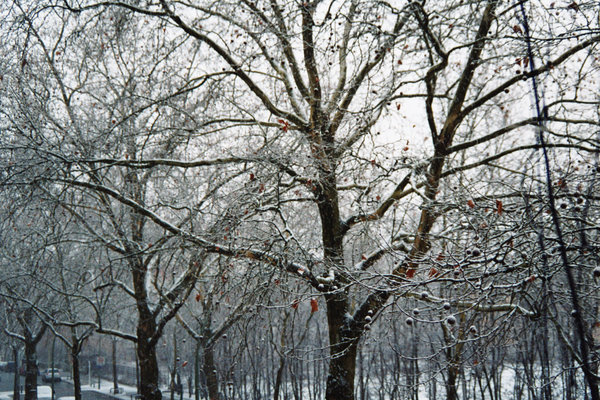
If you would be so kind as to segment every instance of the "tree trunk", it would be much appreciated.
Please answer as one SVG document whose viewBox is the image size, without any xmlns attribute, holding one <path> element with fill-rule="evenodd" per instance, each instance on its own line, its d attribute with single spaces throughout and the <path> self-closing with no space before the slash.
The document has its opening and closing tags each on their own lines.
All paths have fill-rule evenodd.
<svg viewBox="0 0 600 400">
<path fill-rule="evenodd" d="M 14 371 L 13 392 L 13 400 L 20 400 L 20 387 L 19 389 L 20 384 L 19 369 L 18 348 L 15 346 L 12 347 L 13 352 L 13 356 L 15 367 Z"/>
<path fill-rule="evenodd" d="M 30 341 L 25 341 L 25 357 L 26 361 L 25 368 L 25 400 L 37 400 L 37 371 L 36 348 L 37 343 Z"/>
<path fill-rule="evenodd" d="M 213 347 L 204 345 L 204 363 L 203 367 L 206 380 L 207 387 L 209 398 L 211 400 L 219 400 L 218 386 L 218 382 L 216 373 L 216 369 L 214 361 L 214 354 Z"/>
<path fill-rule="evenodd" d="M 450 366 L 447 371 L 446 392 L 447 392 L 446 399 L 449 400 L 458 400 L 457 386 L 458 370 L 457 366 Z"/>
<path fill-rule="evenodd" d="M 159 383 L 159 371 L 156 350 L 158 328 L 156 323 L 155 316 L 149 306 L 148 295 L 146 288 L 146 276 L 147 266 L 140 260 L 135 259 L 131 263 L 131 270 L 134 289 L 137 306 L 138 315 L 136 335 L 137 335 L 137 353 L 139 365 L 140 381 L 140 393 L 144 400 L 162 400 L 162 395 L 158 385 Z M 141 239 L 141 234 L 137 234 L 136 239 Z M 143 226 L 140 222 L 139 226 Z"/>
<path fill-rule="evenodd" d="M 199 370 L 199 356 L 200 342 L 196 341 L 195 351 L 194 364 L 194 392 L 195 400 L 200 400 L 199 395 L 200 382 L 199 381 L 200 377 Z"/>
<path fill-rule="evenodd" d="M 51 352 L 51 360 L 50 367 L 52 371 L 51 376 L 51 386 L 52 400 L 55 400 L 55 378 L 54 374 L 55 364 L 55 360 L 56 336 L 54 336 L 52 341 Z"/>
<path fill-rule="evenodd" d="M 341 344 L 331 347 L 331 353 L 332 357 L 329 366 L 329 371 L 327 380 L 326 395 L 326 400 L 354 400 L 354 381 L 355 375 L 357 347 L 355 342 L 349 345 Z M 336 350 L 341 347 L 345 348 L 341 354 L 335 356 Z"/>
<path fill-rule="evenodd" d="M 276 374 L 276 378 L 273 391 L 273 400 L 279 400 L 279 391 L 280 393 L 283 378 L 283 374 L 285 366 L 285 356 L 286 355 L 282 354 L 280 360 L 278 368 Z"/>
<path fill-rule="evenodd" d="M 140 376 L 140 392 L 144 400 L 162 400 L 162 395 L 158 387 L 159 377 L 159 372 L 156 353 L 156 342 L 151 341 L 151 338 L 156 329 L 154 320 L 140 318 L 137 330 L 137 354 L 139 362 Z"/>
<path fill-rule="evenodd" d="M 78 345 L 74 345 L 71 349 L 72 370 L 73 386 L 75 400 L 81 400 L 81 381 L 79 359 L 79 350 Z"/>
<path fill-rule="evenodd" d="M 352 327 L 347 324 L 351 323 L 347 318 L 349 311 L 349 301 L 347 292 L 341 289 L 332 294 L 325 295 L 327 310 L 327 318 L 329 338 L 330 359 L 326 390 L 326 400 L 353 400 L 357 350 L 357 344 L 361 332 L 355 332 Z M 317 195 L 319 212 L 321 220 L 322 236 L 325 262 L 331 265 L 343 265 L 343 236 L 340 218 L 335 172 L 327 170 L 329 166 L 324 166 L 320 180 L 323 190 Z M 336 280 L 336 284 L 341 286 L 346 284 L 344 277 L 340 276 Z"/>
<path fill-rule="evenodd" d="M 173 362 L 170 379 L 170 389 L 171 387 L 170 396 L 170 400 L 174 400 L 175 393 L 177 389 L 176 379 L 177 365 L 177 345 L 176 332 L 177 331 L 173 330 Z"/>
<path fill-rule="evenodd" d="M 119 392 L 118 379 L 118 375 L 116 357 L 116 340 L 112 340 L 112 367 L 113 387 L 114 393 L 118 393 Z"/>
<path fill-rule="evenodd" d="M 327 295 L 327 314 L 330 345 L 330 359 L 326 390 L 326 400 L 354 400 L 354 385 L 356 365 L 357 347 L 358 338 L 352 332 L 350 328 L 346 326 L 347 321 L 345 316 L 348 311 L 348 303 L 346 293 L 339 293 L 331 295 Z"/>
</svg>

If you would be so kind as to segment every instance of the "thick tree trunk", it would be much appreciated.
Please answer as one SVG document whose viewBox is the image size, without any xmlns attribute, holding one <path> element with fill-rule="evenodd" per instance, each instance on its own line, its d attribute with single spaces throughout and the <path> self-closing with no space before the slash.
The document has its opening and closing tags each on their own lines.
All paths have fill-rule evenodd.
<svg viewBox="0 0 600 400">
<path fill-rule="evenodd" d="M 156 349 L 158 329 L 155 317 L 149 305 L 148 294 L 146 288 L 146 275 L 147 267 L 141 260 L 135 259 L 131 263 L 131 270 L 134 290 L 136 299 L 138 315 L 136 334 L 137 336 L 137 354 L 139 366 L 139 390 L 144 400 L 162 400 L 162 394 L 159 388 L 159 371 L 157 359 Z M 136 240 L 141 241 L 141 234 L 137 233 Z M 141 221 L 138 226 L 142 226 Z"/>
<path fill-rule="evenodd" d="M 139 362 L 140 376 L 140 392 L 144 400 L 162 400 L 162 394 L 158 387 L 159 377 L 159 370 L 157 360 L 155 342 L 151 341 L 151 338 L 156 329 L 154 321 L 151 319 L 148 320 L 140 318 L 137 330 L 137 354 Z"/>
<path fill-rule="evenodd" d="M 351 329 L 347 326 L 346 315 L 348 312 L 348 303 L 346 293 L 340 293 L 327 296 L 327 313 L 330 347 L 330 359 L 326 390 L 326 400 L 354 400 L 354 386 L 356 365 L 357 347 L 358 340 L 357 335 L 352 333 Z"/>
<path fill-rule="evenodd" d="M 25 370 L 25 400 L 37 400 L 37 371 L 36 348 L 37 342 L 27 341 L 25 343 L 25 357 L 26 361 Z"/>
<path fill-rule="evenodd" d="M 345 289 L 339 289 L 335 293 L 326 295 L 328 329 L 329 337 L 330 359 L 326 390 L 326 400 L 354 400 L 354 391 L 357 349 L 358 340 L 360 333 L 353 330 L 347 317 L 349 313 L 349 299 Z M 339 204 L 334 166 L 324 164 L 320 173 L 320 188 L 316 191 L 322 231 L 322 239 L 325 263 L 331 267 L 342 266 L 344 262 L 343 239 L 343 232 L 340 220 Z M 345 277 L 337 276 L 335 283 L 341 287 L 347 284 Z"/>
<path fill-rule="evenodd" d="M 329 366 L 329 371 L 327 380 L 326 395 L 326 400 L 354 400 L 354 382 L 355 376 L 357 348 L 356 343 L 350 345 L 340 344 L 331 348 L 332 357 Z M 335 348 L 345 348 L 341 354 L 335 355 Z"/>
<path fill-rule="evenodd" d="M 212 346 L 208 346 L 204 345 L 204 363 L 203 367 L 206 380 L 207 387 L 209 398 L 209 400 L 219 400 L 218 386 L 218 382 L 216 373 L 216 369 L 214 359 L 214 351 Z"/>
</svg>

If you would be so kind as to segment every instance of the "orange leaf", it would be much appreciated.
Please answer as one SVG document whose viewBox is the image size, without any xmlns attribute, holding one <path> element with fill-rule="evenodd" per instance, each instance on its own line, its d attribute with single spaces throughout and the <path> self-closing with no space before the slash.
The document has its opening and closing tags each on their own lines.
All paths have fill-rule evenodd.
<svg viewBox="0 0 600 400">
<path fill-rule="evenodd" d="M 412 268 L 409 268 L 406 272 L 406 277 L 410 279 L 411 278 L 413 278 L 416 272 L 416 270 Z"/>
<path fill-rule="evenodd" d="M 318 310 L 318 303 L 317 299 L 313 298 L 310 300 L 311 308 L 311 313 L 317 312 Z"/>
<path fill-rule="evenodd" d="M 498 200 L 496 200 L 497 213 L 500 215 L 502 214 L 503 210 L 503 205 L 502 201 Z"/>
<path fill-rule="evenodd" d="M 291 306 L 293 309 L 297 309 L 299 304 L 299 300 L 295 299 L 297 300 L 294 300 Z"/>
<path fill-rule="evenodd" d="M 472 200 L 468 200 L 467 203 L 467 204 L 470 208 L 474 208 L 475 206 L 474 202 Z"/>
<path fill-rule="evenodd" d="M 287 132 L 289 128 L 289 122 L 282 119 L 278 119 L 278 124 L 279 122 L 282 126 L 280 128 L 282 131 Z"/>
<path fill-rule="evenodd" d="M 202 297 L 201 293 L 197 293 L 196 297 L 195 295 L 195 299 L 198 303 L 202 298 Z"/>
<path fill-rule="evenodd" d="M 437 269 L 432 267 L 429 272 L 429 278 L 434 277 L 438 275 L 438 271 Z"/>
</svg>

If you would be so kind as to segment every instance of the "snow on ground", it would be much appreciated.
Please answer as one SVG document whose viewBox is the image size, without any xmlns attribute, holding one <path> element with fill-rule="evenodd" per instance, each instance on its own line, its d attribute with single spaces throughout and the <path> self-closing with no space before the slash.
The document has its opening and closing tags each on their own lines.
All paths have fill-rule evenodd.
<svg viewBox="0 0 600 400">
<path fill-rule="evenodd" d="M 38 385 L 38 399 L 40 400 L 51 399 L 52 397 L 52 391 L 50 386 L 44 386 Z M 10 392 L 0 392 L 0 399 L 4 399 L 9 400 L 7 399 L 12 399 L 13 391 L 8 391 Z"/>
<path fill-rule="evenodd" d="M 137 387 L 125 385 L 119 383 L 119 394 L 113 394 L 113 385 L 112 381 L 102 380 L 98 383 L 96 379 L 95 382 L 90 385 L 82 385 L 81 390 L 89 392 L 95 392 L 104 394 L 120 400 L 132 400 L 137 392 Z M 38 399 L 42 400 L 51 399 L 51 386 L 46 386 L 38 385 Z M 0 392 L 0 400 L 12 400 L 13 391 L 8 391 L 6 392 Z M 70 396 L 64 396 L 57 399 L 58 400 L 74 400 L 74 397 Z M 169 398 L 168 394 L 164 395 L 167 389 L 163 387 L 163 398 Z M 68 379 L 63 379 L 64 382 L 73 383 Z M 187 394 L 183 398 L 188 399 Z"/>
<path fill-rule="evenodd" d="M 113 385 L 112 381 L 105 380 L 101 380 L 99 388 L 97 381 L 91 385 L 82 385 L 82 391 L 90 391 L 104 394 L 120 400 L 132 400 L 137 392 L 137 390 L 135 386 L 124 385 L 119 382 L 119 394 L 113 394 Z M 162 387 L 161 390 L 163 394 L 163 399 L 167 399 L 171 397 L 167 387 Z M 192 399 L 195 397 L 188 395 L 187 391 L 184 391 L 183 399 Z M 179 399 L 179 394 L 176 394 L 174 398 Z M 67 380 L 70 384 L 72 382 Z"/>
<path fill-rule="evenodd" d="M 527 398 L 528 392 L 528 387 L 522 370 L 513 365 L 502 369 L 498 382 L 501 386 L 501 399 L 511 399 L 519 397 L 518 392 Z M 136 387 L 119 383 L 120 393 L 116 394 L 112 393 L 113 383 L 107 380 L 101 380 L 99 386 L 97 379 L 92 385 L 82 385 L 82 391 L 102 393 L 117 400 L 135 400 Z M 424 400 L 432 400 L 446 398 L 442 380 L 436 379 L 437 390 L 432 394 L 430 383 L 426 381 L 419 384 L 418 391 L 418 398 Z M 461 382 L 458 386 L 459 398 L 463 398 L 463 391 L 467 389 L 471 400 L 481 400 L 481 391 L 472 386 L 477 384 L 471 375 L 465 383 Z M 367 399 L 390 399 L 390 395 L 380 393 L 383 383 L 376 378 L 367 383 Z M 551 382 L 553 397 L 562 398 L 563 390 L 559 377 L 561 371 L 557 369 Z M 38 386 L 39 400 L 50 399 L 50 386 Z M 299 387 L 302 392 L 302 398 L 309 399 L 316 398 L 315 393 L 310 393 L 310 385 L 306 384 Z M 393 398 L 409 398 L 410 389 L 404 385 Z M 243 398 L 250 399 L 255 398 L 255 393 L 228 395 L 227 398 Z M 288 397 L 292 398 L 294 389 L 291 384 L 283 386 L 282 390 L 287 393 Z M 585 386 L 579 375 L 577 389 L 582 399 Z M 0 400 L 12 400 L 12 391 L 8 392 L 0 392 Z M 167 387 L 162 387 L 163 399 L 170 399 L 170 393 Z M 195 398 L 188 391 L 184 390 L 183 400 L 190 400 Z M 529 388 L 539 393 L 541 383 L 536 379 L 534 388 Z M 57 400 L 72 400 L 74 397 L 61 397 Z M 535 370 L 534 375 L 539 379 L 539 371 Z M 179 400 L 180 396 L 176 393 L 175 398 Z M 65 379 L 66 382 L 73 383 L 69 379 Z M 489 393 L 485 392 L 486 399 Z M 44 393 L 48 394 L 47 398 Z"/>
</svg>

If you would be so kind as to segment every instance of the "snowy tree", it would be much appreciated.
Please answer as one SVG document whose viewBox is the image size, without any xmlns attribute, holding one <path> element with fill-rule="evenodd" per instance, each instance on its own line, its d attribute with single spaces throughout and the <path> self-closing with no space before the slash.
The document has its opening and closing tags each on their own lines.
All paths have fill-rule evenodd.
<svg viewBox="0 0 600 400">
<path fill-rule="evenodd" d="M 41 173 L 32 183 L 42 186 L 82 221 L 90 236 L 114 253 L 131 274 L 129 281 L 107 280 L 131 295 L 139 315 L 136 335 L 122 335 L 137 342 L 146 399 L 158 399 L 155 345 L 167 321 L 175 315 L 204 271 L 201 261 L 206 253 L 228 258 L 236 269 L 251 261 L 255 267 L 290 275 L 324 303 L 330 344 L 326 399 L 354 399 L 357 356 L 362 339 L 392 301 L 436 313 L 442 330 L 449 365 L 459 365 L 470 324 L 488 313 L 492 332 L 512 316 L 538 317 L 540 301 L 528 301 L 531 294 L 544 300 L 549 280 L 563 267 L 548 262 L 542 243 L 547 243 L 552 227 L 545 213 L 553 204 L 543 188 L 542 147 L 551 154 L 551 182 L 558 192 L 570 183 L 562 176 L 577 164 L 587 167 L 598 152 L 596 88 L 598 24 L 593 4 L 579 4 L 441 1 L 436 3 L 363 1 L 165 1 L 63 2 L 10 3 L 7 21 L 15 46 L 3 49 L 8 60 L 3 80 L 3 150 L 7 155 L 4 170 L 37 167 Z M 597 226 L 596 212 L 587 211 L 580 225 L 582 277 L 593 273 L 594 258 L 582 250 L 598 242 L 583 226 Z M 584 347 L 571 347 L 583 365 L 594 400 L 599 397 L 597 379 L 587 365 L 585 348 L 594 348 L 579 335 Z M 545 102 L 535 111 L 530 99 L 534 81 L 543 84 Z M 455 399 L 457 371 L 448 369 L 447 397 Z M 595 211 L 593 178 L 580 197 Z M 587 322 L 575 315 L 579 327 L 588 332 L 597 312 L 590 311 Z M 76 193 L 80 199 L 73 205 L 64 201 L 64 193 Z M 570 292 L 589 291 L 592 286 L 582 285 Z M 574 192 L 564 198 L 578 202 Z"/>
<path fill-rule="evenodd" d="M 22 356 L 23 364 L 19 366 L 25 376 L 25 389 L 24 400 L 37 400 L 37 379 L 38 373 L 37 346 L 46 333 L 47 327 L 38 316 L 36 312 L 38 307 L 49 304 L 53 305 L 51 313 L 58 312 L 53 296 L 42 289 L 39 280 L 46 273 L 45 269 L 48 256 L 42 243 L 46 238 L 44 229 L 29 219 L 36 216 L 26 213 L 14 218 L 5 218 L 2 241 L 3 245 L 2 272 L 0 279 L 0 295 L 4 301 L 5 323 L 3 329 L 5 334 L 19 344 L 15 346 L 15 353 L 20 354 L 19 350 L 23 350 Z M 16 228 L 9 226 L 15 223 L 16 218 L 17 223 L 21 222 L 24 226 L 16 233 Z M 36 232 L 39 227 L 42 233 Z M 27 230 L 27 225 L 33 228 Z M 21 371 L 15 371 L 16 375 Z"/>
<path fill-rule="evenodd" d="M 85 257 L 87 248 L 101 246 L 108 251 L 89 265 L 77 266 L 77 276 L 86 284 L 79 288 L 88 292 L 71 294 L 92 299 L 87 303 L 94 306 L 96 295 L 115 289 L 125 294 L 128 300 L 118 297 L 122 312 L 127 306 L 137 311 L 138 319 L 132 333 L 118 329 L 115 319 L 95 308 L 91 320 L 85 318 L 84 325 L 92 326 L 99 332 L 118 336 L 136 343 L 141 373 L 142 394 L 147 398 L 159 397 L 156 346 L 165 326 L 174 316 L 191 292 L 195 280 L 202 267 L 195 254 L 181 239 L 160 226 L 146 227 L 147 222 L 162 213 L 182 217 L 174 226 L 194 226 L 203 212 L 210 212 L 209 196 L 201 194 L 214 190 L 208 185 L 200 186 L 193 177 L 167 171 L 171 168 L 129 168 L 129 161 L 147 158 L 175 157 L 190 146 L 188 135 L 176 127 L 176 119 L 185 118 L 185 94 L 203 84 L 204 79 L 190 76 L 183 68 L 179 81 L 174 76 L 163 81 L 164 69 L 158 67 L 166 58 L 140 50 L 139 55 L 126 55 L 125 51 L 135 45 L 141 33 L 131 27 L 128 13 L 118 11 L 106 16 L 106 21 L 113 21 L 110 35 L 101 28 L 104 21 L 80 19 L 65 11 L 37 8 L 42 3 L 12 3 L 5 23 L 10 24 L 18 40 L 13 48 L 5 48 L 7 57 L 24 57 L 21 63 L 9 66 L 2 80 L 8 84 L 2 89 L 18 108 L 10 110 L 3 104 L 2 148 L 3 154 L 3 188 L 9 192 L 20 186 L 33 187 L 44 195 L 49 204 L 67 214 L 79 224 L 76 238 Z M 179 46 L 177 40 L 171 41 L 159 30 L 155 47 L 168 53 Z M 187 215 L 177 215 L 180 205 L 192 207 Z M 105 161 L 114 157 L 126 160 L 125 166 Z M 228 179 L 224 175 L 216 181 L 217 187 Z M 60 322 L 74 327 L 77 322 L 64 320 Z M 165 175 L 174 178 L 170 185 L 165 179 Z M 160 92 L 161 102 L 152 96 Z M 195 153 L 201 147 L 191 146 Z M 89 46 L 106 41 L 98 47 Z"/>
</svg>

